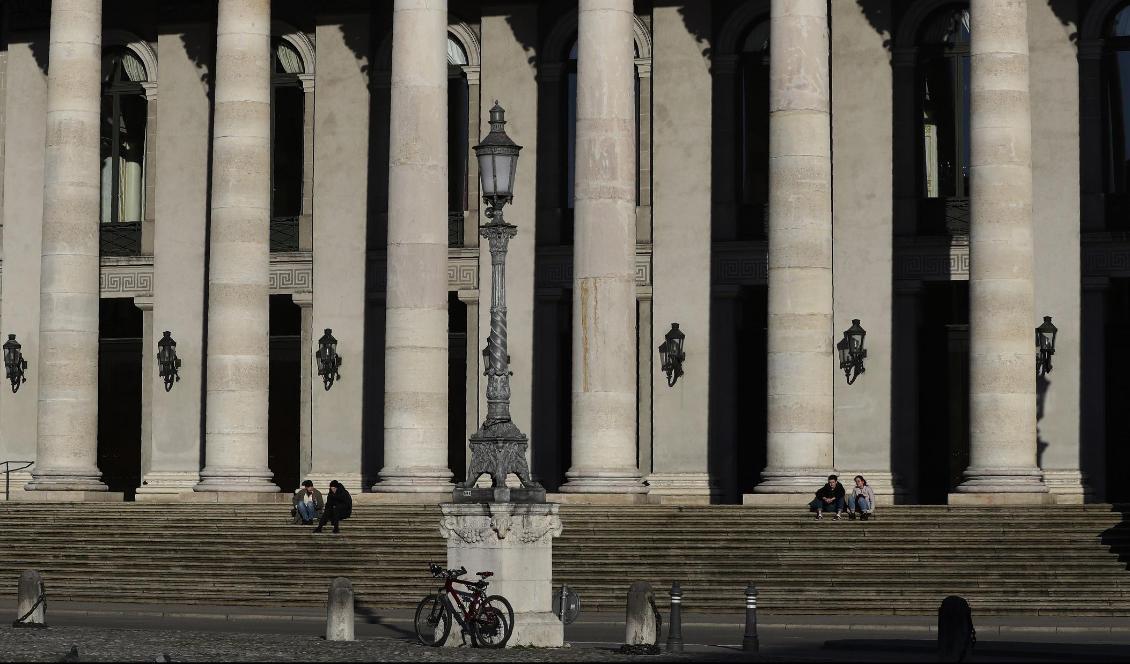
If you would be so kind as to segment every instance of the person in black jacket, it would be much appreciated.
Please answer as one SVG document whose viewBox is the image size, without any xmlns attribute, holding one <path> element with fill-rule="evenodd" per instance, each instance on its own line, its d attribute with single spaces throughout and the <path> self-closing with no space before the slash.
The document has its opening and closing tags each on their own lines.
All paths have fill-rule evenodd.
<svg viewBox="0 0 1130 664">
<path fill-rule="evenodd" d="M 321 518 L 318 525 L 313 532 L 322 532 L 323 528 L 327 521 L 333 522 L 333 533 L 340 533 L 339 522 L 351 516 L 352 504 L 351 496 L 340 482 L 333 480 L 329 486 L 329 492 Z"/>
<path fill-rule="evenodd" d="M 834 519 L 839 520 L 840 514 L 845 508 L 845 488 L 839 483 L 836 475 L 830 475 L 826 484 L 815 493 L 815 499 L 809 503 L 810 511 L 815 511 L 817 520 L 821 520 L 823 511 L 830 511 L 834 513 Z"/>
</svg>

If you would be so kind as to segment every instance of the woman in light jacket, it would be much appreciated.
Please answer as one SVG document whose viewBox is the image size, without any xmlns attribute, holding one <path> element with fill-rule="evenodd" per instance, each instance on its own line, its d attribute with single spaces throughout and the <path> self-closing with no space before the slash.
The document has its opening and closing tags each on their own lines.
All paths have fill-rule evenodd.
<svg viewBox="0 0 1130 664">
<path fill-rule="evenodd" d="M 855 486 L 847 497 L 847 501 L 849 512 L 849 518 L 854 520 L 858 511 L 860 515 L 861 520 L 868 520 L 873 512 L 875 504 L 875 494 L 862 475 L 855 475 L 854 480 Z"/>
</svg>

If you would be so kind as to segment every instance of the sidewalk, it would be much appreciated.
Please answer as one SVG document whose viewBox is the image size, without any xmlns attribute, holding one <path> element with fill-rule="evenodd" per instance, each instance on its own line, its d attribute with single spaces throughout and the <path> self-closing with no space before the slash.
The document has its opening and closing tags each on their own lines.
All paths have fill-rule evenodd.
<svg viewBox="0 0 1130 664">
<path fill-rule="evenodd" d="M 322 622 L 321 597 L 316 597 L 304 613 L 297 612 L 295 607 L 273 607 L 106 603 L 52 602 L 49 597 L 48 616 L 75 618 L 79 617 L 240 622 Z M 918 634 L 936 633 L 937 627 L 936 616 L 876 615 L 833 616 L 773 615 L 761 612 L 758 616 L 758 628 L 792 631 L 832 630 L 854 632 L 904 632 Z M 1130 636 L 1130 617 L 1039 616 L 1023 617 L 978 616 L 973 614 L 978 635 L 1073 634 L 1106 634 Z M 716 628 L 740 631 L 744 626 L 744 614 L 700 614 L 683 612 L 682 628 Z M 374 611 L 358 609 L 356 619 L 359 624 L 412 625 L 413 610 L 397 609 Z M 584 612 L 584 608 L 574 626 L 603 626 L 624 625 L 624 614 Z M 15 614 L 15 599 L 6 600 L 9 613 Z"/>
</svg>

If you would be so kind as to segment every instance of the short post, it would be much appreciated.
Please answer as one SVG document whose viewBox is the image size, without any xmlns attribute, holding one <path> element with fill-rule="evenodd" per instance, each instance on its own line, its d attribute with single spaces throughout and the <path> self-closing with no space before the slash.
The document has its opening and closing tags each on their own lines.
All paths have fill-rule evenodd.
<svg viewBox="0 0 1130 664">
<path fill-rule="evenodd" d="M 667 642 L 667 652 L 683 652 L 683 638 L 681 632 L 681 609 L 682 591 L 679 582 L 675 581 L 672 585 L 670 593 L 670 609 L 669 630 Z"/>
<path fill-rule="evenodd" d="M 758 592 L 756 587 L 749 581 L 746 590 L 746 618 L 745 631 L 743 641 L 743 651 L 759 651 L 759 640 L 757 630 L 757 600 Z"/>
<path fill-rule="evenodd" d="M 46 597 L 45 588 L 42 576 L 38 571 L 26 570 L 21 573 L 18 587 L 17 618 L 13 623 L 13 627 L 32 628 L 47 628 L 45 617 L 46 613 Z"/>
<path fill-rule="evenodd" d="M 325 637 L 327 641 L 354 641 L 354 600 L 353 591 L 350 580 L 344 577 L 336 577 L 331 583 L 327 605 L 327 616 Z"/>
</svg>

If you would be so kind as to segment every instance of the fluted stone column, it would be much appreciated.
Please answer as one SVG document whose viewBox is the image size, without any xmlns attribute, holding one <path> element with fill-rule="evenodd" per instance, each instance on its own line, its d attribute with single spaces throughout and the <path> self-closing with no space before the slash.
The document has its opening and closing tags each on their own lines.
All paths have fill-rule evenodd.
<svg viewBox="0 0 1130 664">
<path fill-rule="evenodd" d="M 811 493 L 833 467 L 833 379 L 835 368 L 832 334 L 832 246 L 828 18 L 826 0 L 773 0 L 771 7 L 770 101 L 768 299 L 768 414 L 767 465 L 754 491 L 759 494 Z M 752 503 L 774 500 L 755 496 L 746 499 Z"/>
<path fill-rule="evenodd" d="M 637 463 L 636 436 L 636 314 L 634 272 L 635 254 L 635 164 L 636 160 L 633 37 L 633 4 L 631 0 L 580 0 L 578 24 L 578 65 L 576 119 L 575 198 L 572 357 L 572 465 L 562 492 L 611 493 L 645 493 Z"/>
<path fill-rule="evenodd" d="M 447 461 L 448 433 L 447 186 L 447 0 L 396 0 L 393 10 L 393 34 L 391 78 L 385 368 L 384 465 L 373 491 L 422 493 L 450 491 L 452 474 Z"/>
<path fill-rule="evenodd" d="M 1036 392 L 1034 330 L 1031 137 L 1027 11 L 1027 0 L 973 0 L 971 7 L 971 145 L 970 324 L 970 462 L 957 493 L 1047 493 L 1036 463 Z M 991 495 L 972 498 L 977 502 L 992 500 Z"/>
<path fill-rule="evenodd" d="M 37 458 L 28 490 L 106 491 L 97 466 L 99 303 L 99 204 L 100 198 L 101 0 L 54 0 L 51 8 L 47 97 L 47 121 L 41 258 L 39 388 Z"/>
<path fill-rule="evenodd" d="M 267 464 L 268 391 L 270 144 L 270 0 L 225 0 L 219 3 L 216 49 L 210 239 L 207 316 L 206 459 L 196 491 L 237 491 L 278 492 Z"/>
</svg>

